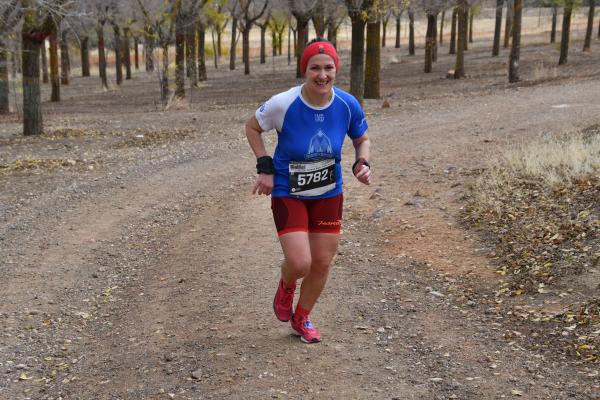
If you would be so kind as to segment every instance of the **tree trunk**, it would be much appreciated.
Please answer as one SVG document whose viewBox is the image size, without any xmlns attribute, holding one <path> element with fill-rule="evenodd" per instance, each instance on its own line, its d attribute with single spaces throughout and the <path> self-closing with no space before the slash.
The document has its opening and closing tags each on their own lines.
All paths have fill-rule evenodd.
<svg viewBox="0 0 600 400">
<path fill-rule="evenodd" d="M 242 43 L 243 47 L 242 52 L 244 67 L 244 72 L 245 76 L 250 74 L 249 51 L 249 46 L 250 28 L 246 26 L 244 30 L 242 30 Z"/>
<path fill-rule="evenodd" d="M 205 49 L 206 48 L 205 44 L 206 40 L 205 35 L 205 25 L 200 21 L 197 26 L 198 38 L 198 81 L 207 81 L 207 73 L 205 57 L 206 52 Z M 233 45 L 234 51 L 235 49 L 235 45 Z M 235 57 L 234 62 L 235 64 Z"/>
<path fill-rule="evenodd" d="M 435 16 L 428 12 L 427 17 L 427 28 L 426 35 L 425 54 L 425 58 L 424 73 L 432 73 L 433 53 L 434 41 L 435 36 L 434 32 Z"/>
<path fill-rule="evenodd" d="M 186 25 L 184 37 L 185 59 L 185 75 L 188 79 L 192 77 L 191 66 L 190 60 L 192 59 L 191 50 L 191 46 L 189 42 L 189 34 L 188 36 L 189 29 Z"/>
<path fill-rule="evenodd" d="M 464 17 L 465 21 L 465 29 L 466 35 L 464 45 L 464 50 L 466 51 L 468 50 L 468 46 L 469 40 L 468 41 L 469 23 L 469 18 L 470 10 L 467 5 Z"/>
<path fill-rule="evenodd" d="M 413 11 L 409 10 L 408 12 L 409 20 L 409 55 L 415 55 L 415 47 L 414 26 L 414 15 Z"/>
<path fill-rule="evenodd" d="M 512 44 L 509 62 L 509 82 L 513 83 L 520 81 L 519 70 L 520 48 L 520 44 L 522 21 L 522 16 L 523 0 L 514 0 L 514 11 L 512 33 Z"/>
<path fill-rule="evenodd" d="M 162 44 L 163 61 L 163 65 L 161 73 L 161 100 L 163 105 L 163 109 L 167 105 L 169 96 L 169 92 L 168 71 L 169 65 L 168 48 L 169 46 L 167 42 Z"/>
<path fill-rule="evenodd" d="M 215 29 L 211 29 L 211 36 L 213 49 L 213 53 L 214 68 L 217 69 L 218 69 L 218 61 L 219 57 L 216 51 L 214 51 L 214 50 L 216 47 L 215 33 Z"/>
<path fill-rule="evenodd" d="M 292 24 L 288 25 L 288 34 L 287 59 L 288 65 L 291 65 L 291 25 Z"/>
<path fill-rule="evenodd" d="M 439 44 L 442 45 L 443 43 L 443 34 L 445 15 L 445 10 L 442 11 L 440 26 L 439 40 Z"/>
<path fill-rule="evenodd" d="M 80 44 L 81 55 L 82 75 L 84 77 L 90 77 L 90 72 L 89 49 L 89 36 L 82 36 Z"/>
<path fill-rule="evenodd" d="M 437 15 L 434 15 L 433 36 L 432 34 L 433 45 L 432 60 L 433 62 L 437 62 L 438 45 L 437 38 L 438 31 L 437 28 L 437 19 L 438 19 Z"/>
<path fill-rule="evenodd" d="M 336 24 L 334 18 L 330 18 L 328 22 L 327 33 L 327 40 L 331 42 L 334 46 L 335 47 L 337 47 L 337 33 L 338 27 L 337 29 Z"/>
<path fill-rule="evenodd" d="M 395 48 L 400 48 L 400 44 L 401 28 L 401 17 L 399 16 L 397 17 L 396 18 L 396 27 Z"/>
<path fill-rule="evenodd" d="M 186 54 L 188 57 L 186 60 L 186 65 L 189 70 L 189 79 L 191 80 L 190 84 L 195 87 L 198 85 L 197 63 L 196 59 L 197 55 L 196 40 L 196 33 L 193 24 L 189 24 L 186 28 L 185 38 L 186 42 Z"/>
<path fill-rule="evenodd" d="M 593 28 L 594 17 L 595 7 L 595 0 L 589 0 L 588 20 L 585 37 L 583 51 L 590 51 L 592 34 Z"/>
<path fill-rule="evenodd" d="M 449 54 L 456 54 L 456 31 L 458 19 L 458 10 L 455 6 L 452 13 L 451 28 L 451 34 L 449 50 Z"/>
<path fill-rule="evenodd" d="M 564 8 L 563 22 L 562 26 L 561 41 L 559 63 L 557 64 L 562 65 L 567 63 L 569 46 L 570 26 L 573 6 L 574 0 L 566 0 Z"/>
<path fill-rule="evenodd" d="M 223 29 L 219 28 L 216 33 L 217 33 L 217 51 L 218 57 L 221 57 L 222 55 L 222 30 Z M 223 28 L 224 30 L 224 27 Z"/>
<path fill-rule="evenodd" d="M 25 17 L 22 30 L 22 51 L 23 73 L 23 135 L 39 135 L 43 133 L 43 123 L 41 103 L 40 76 L 40 68 L 39 64 L 40 48 L 43 42 L 32 38 L 31 32 L 34 27 L 28 26 L 27 19 Z"/>
<path fill-rule="evenodd" d="M 277 34 L 274 29 L 271 32 L 272 50 L 272 57 L 275 57 L 277 54 Z"/>
<path fill-rule="evenodd" d="M 296 70 L 296 78 L 301 78 L 303 74 L 301 73 L 300 68 L 300 62 L 301 56 L 308 41 L 308 28 L 309 18 L 300 18 L 296 17 L 297 21 L 297 31 L 298 39 L 297 37 L 296 56 L 297 63 Z M 363 44 L 364 42 L 364 34 L 363 36 Z"/>
<path fill-rule="evenodd" d="M 380 99 L 380 74 L 381 66 L 380 57 L 381 53 L 380 46 L 380 38 L 381 22 L 379 21 L 367 23 L 366 44 L 365 84 L 364 91 L 364 98 L 371 99 Z"/>
<path fill-rule="evenodd" d="M 60 102 L 60 88 L 59 67 L 58 52 L 57 39 L 57 35 L 56 28 L 53 29 L 49 36 L 50 52 L 50 70 L 51 92 L 51 102 Z"/>
<path fill-rule="evenodd" d="M 116 77 L 116 81 L 117 85 L 121 84 L 123 79 L 122 68 L 122 59 L 121 54 L 122 50 L 121 45 L 121 37 L 120 28 L 117 24 L 113 24 L 114 40 L 115 61 Z"/>
<path fill-rule="evenodd" d="M 313 24 L 316 34 L 316 36 L 321 37 L 325 37 L 325 21 L 324 14 L 322 10 L 321 2 L 320 2 L 312 16 L 312 20 Z"/>
<path fill-rule="evenodd" d="M 508 48 L 510 43 L 510 39 L 512 32 L 513 9 L 513 4 L 514 0 L 508 0 L 506 1 L 507 7 L 507 14 L 505 24 L 505 25 L 504 48 Z"/>
<path fill-rule="evenodd" d="M 134 63 L 136 71 L 139 71 L 139 41 L 137 37 L 138 36 L 134 37 Z"/>
<path fill-rule="evenodd" d="M 469 43 L 473 43 L 473 27 L 474 15 L 474 11 L 473 7 L 470 8 L 469 17 Z"/>
<path fill-rule="evenodd" d="M 8 114 L 10 110 L 9 105 L 9 82 L 8 59 L 8 51 L 5 47 L 6 45 L 0 36 L 0 114 Z M 39 77 L 39 70 L 38 75 Z"/>
<path fill-rule="evenodd" d="M 465 78 L 464 59 L 465 43 L 467 40 L 467 32 L 466 28 L 467 16 L 467 5 L 465 4 L 465 0 L 459 0 L 457 7 L 458 11 L 457 15 L 458 29 L 457 41 L 456 50 L 456 61 L 454 74 L 454 78 L 456 79 Z"/>
<path fill-rule="evenodd" d="M 61 33 L 60 48 L 60 55 L 61 65 L 60 69 L 61 75 L 61 85 L 69 85 L 69 74 L 70 70 L 69 55 L 67 40 L 67 31 L 63 29 Z"/>
<path fill-rule="evenodd" d="M 364 91 L 364 63 L 365 23 L 361 11 L 349 12 L 352 24 L 351 53 L 351 66 L 350 75 L 351 79 L 350 86 L 350 93 L 356 97 L 360 101 L 362 100 Z"/>
<path fill-rule="evenodd" d="M 389 19 L 384 19 L 382 22 L 382 27 L 383 27 L 382 31 L 381 40 L 381 47 L 384 48 L 386 47 L 386 40 L 387 34 L 386 36 L 387 29 L 387 25 L 389 21 Z M 367 28 L 367 41 L 368 39 L 368 26 Z"/>
<path fill-rule="evenodd" d="M 44 39 L 41 44 L 42 62 L 42 82 L 44 83 L 48 83 L 49 81 L 49 77 L 48 64 L 46 46 L 46 40 Z"/>
<path fill-rule="evenodd" d="M 184 19 L 180 11 L 178 12 L 176 17 L 175 38 L 175 48 L 176 52 L 175 57 L 175 96 L 179 98 L 185 97 L 185 32 Z"/>
<path fill-rule="evenodd" d="M 281 56 L 282 56 L 283 42 L 283 29 L 285 29 L 285 27 L 282 27 L 282 30 L 277 33 L 278 37 L 278 55 Z M 334 45 L 335 47 L 335 42 L 332 42 Z"/>
<path fill-rule="evenodd" d="M 146 25 L 144 31 L 144 41 L 145 63 L 145 68 L 146 72 L 150 72 L 154 71 L 154 61 L 153 57 L 154 47 L 153 30 L 151 26 Z"/>
<path fill-rule="evenodd" d="M 233 17 L 232 20 L 231 38 L 230 55 L 230 60 L 229 69 L 231 70 L 235 70 L 236 52 L 236 45 L 237 27 L 238 21 L 236 17 Z"/>
<path fill-rule="evenodd" d="M 99 75 L 101 79 L 101 82 L 103 89 L 108 89 L 107 72 L 107 67 L 105 50 L 104 33 L 103 26 L 102 24 L 98 24 L 96 29 L 98 38 L 98 44 L 99 66 Z"/>
<path fill-rule="evenodd" d="M 502 20 L 503 4 L 503 0 L 496 0 L 495 26 L 493 43 L 492 56 L 498 56 L 499 54 L 500 43 L 501 29 Z"/>
<path fill-rule="evenodd" d="M 126 76 L 126 80 L 130 80 L 132 78 L 131 63 L 130 40 L 130 31 L 127 27 L 124 30 L 123 42 L 122 46 L 123 52 L 123 58 L 125 66 Z"/>
<path fill-rule="evenodd" d="M 265 64 L 266 62 L 266 35 L 267 25 L 266 23 L 260 27 L 260 64 Z"/>
<path fill-rule="evenodd" d="M 555 44 L 556 34 L 557 17 L 558 11 L 558 7 L 555 5 L 553 5 L 552 10 L 552 20 L 551 35 L 550 42 Z"/>
</svg>

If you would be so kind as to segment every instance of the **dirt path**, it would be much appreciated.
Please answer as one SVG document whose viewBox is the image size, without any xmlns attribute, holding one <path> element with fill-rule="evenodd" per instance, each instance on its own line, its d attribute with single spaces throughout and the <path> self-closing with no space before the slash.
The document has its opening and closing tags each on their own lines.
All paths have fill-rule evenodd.
<svg viewBox="0 0 600 400">
<path fill-rule="evenodd" d="M 139 113 L 142 124 L 183 124 L 198 116 L 200 129 L 192 137 L 172 148 L 130 153 L 130 162 L 102 152 L 107 169 L 49 190 L 35 175 L 27 182 L 5 179 L 3 200 L 24 198 L 38 184 L 42 194 L 24 202 L 21 208 L 7 204 L 0 249 L 4 252 L 0 352 L 0 397 L 20 399 L 223 399 L 305 398 L 324 399 L 488 399 L 505 398 L 552 399 L 598 399 L 600 390 L 593 368 L 554 356 L 551 349 L 530 350 L 522 342 L 524 334 L 514 331 L 495 306 L 492 292 L 498 281 L 478 239 L 458 225 L 458 215 L 471 172 L 504 147 L 545 133 L 566 131 L 600 122 L 600 80 L 588 76 L 567 83 L 501 88 L 473 79 L 456 92 L 443 80 L 401 89 L 392 85 L 387 94 L 393 108 L 381 110 L 379 102 L 366 102 L 377 179 L 370 188 L 346 182 L 344 232 L 331 279 L 313 317 L 326 339 L 319 345 L 304 345 L 272 316 L 271 302 L 281 256 L 272 224 L 268 199 L 250 196 L 253 162 L 239 125 L 269 91 L 287 81 L 283 73 L 266 83 L 267 67 L 251 81 L 233 77 L 255 92 L 232 112 L 204 102 L 206 114 L 183 110 L 157 117 Z M 215 146 L 204 150 L 205 130 L 213 131 L 223 132 L 209 138 Z M 111 116 L 122 125 L 136 124 L 125 114 Z M 345 171 L 349 170 L 350 151 L 346 148 Z"/>
</svg>

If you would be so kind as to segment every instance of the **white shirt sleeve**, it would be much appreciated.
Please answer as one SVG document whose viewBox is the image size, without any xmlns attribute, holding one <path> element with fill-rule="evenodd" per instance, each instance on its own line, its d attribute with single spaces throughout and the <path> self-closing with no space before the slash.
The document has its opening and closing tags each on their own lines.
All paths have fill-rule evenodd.
<svg viewBox="0 0 600 400">
<path fill-rule="evenodd" d="M 275 128 L 277 131 L 281 131 L 285 115 L 290 106 L 299 95 L 300 91 L 300 85 L 285 92 L 275 95 L 257 109 L 255 113 L 255 116 L 260 126 L 264 131 L 268 131 Z"/>
</svg>

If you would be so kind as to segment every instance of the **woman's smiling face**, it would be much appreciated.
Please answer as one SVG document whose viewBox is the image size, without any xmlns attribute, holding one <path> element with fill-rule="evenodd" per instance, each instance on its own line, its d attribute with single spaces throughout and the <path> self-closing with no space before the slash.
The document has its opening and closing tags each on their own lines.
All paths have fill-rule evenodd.
<svg viewBox="0 0 600 400">
<path fill-rule="evenodd" d="M 317 96 L 323 96 L 329 94 L 335 81 L 336 71 L 335 63 L 333 58 L 326 54 L 317 54 L 309 59 L 305 76 L 306 77 L 305 88 L 309 90 L 313 94 Z"/>
</svg>

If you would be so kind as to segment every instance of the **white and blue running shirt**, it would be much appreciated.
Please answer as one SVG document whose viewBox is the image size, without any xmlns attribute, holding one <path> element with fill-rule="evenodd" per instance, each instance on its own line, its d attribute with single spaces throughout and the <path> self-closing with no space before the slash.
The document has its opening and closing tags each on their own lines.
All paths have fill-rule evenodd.
<svg viewBox="0 0 600 400">
<path fill-rule="evenodd" d="M 340 164 L 342 147 L 346 134 L 353 140 L 363 136 L 368 127 L 363 111 L 355 97 L 337 88 L 333 87 L 333 95 L 329 103 L 322 107 L 311 106 L 301 95 L 302 84 L 272 97 L 256 111 L 255 116 L 263 131 L 277 130 L 278 140 L 273 159 L 275 171 L 273 197 L 291 197 L 303 199 L 316 199 L 332 197 L 342 193 L 342 173 Z M 298 177 L 291 185 L 291 176 L 306 165 L 325 165 L 328 161 L 322 160 L 331 160 L 335 167 L 330 169 L 335 172 L 335 184 L 304 192 L 309 195 L 294 194 L 298 184 Z M 301 184 L 306 181 L 304 177 L 300 177 Z M 321 178 L 317 174 L 315 181 Z M 327 171 L 322 171 L 324 178 Z"/>
</svg>

